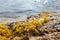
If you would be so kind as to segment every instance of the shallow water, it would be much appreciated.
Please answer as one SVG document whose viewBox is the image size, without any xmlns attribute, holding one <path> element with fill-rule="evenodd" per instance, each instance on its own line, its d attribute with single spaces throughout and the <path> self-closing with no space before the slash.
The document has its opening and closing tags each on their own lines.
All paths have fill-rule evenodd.
<svg viewBox="0 0 60 40">
<path fill-rule="evenodd" d="M 39 13 L 39 12 L 44 11 L 58 12 L 60 12 L 60 0 L 0 0 L 0 22 L 9 21 L 17 21 L 17 19 L 22 20 L 26 18 L 28 16 Z"/>
</svg>

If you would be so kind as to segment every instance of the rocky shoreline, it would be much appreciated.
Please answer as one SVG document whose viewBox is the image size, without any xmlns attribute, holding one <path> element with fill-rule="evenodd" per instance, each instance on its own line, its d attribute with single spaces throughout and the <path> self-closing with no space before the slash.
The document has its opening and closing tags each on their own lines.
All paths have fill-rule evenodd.
<svg viewBox="0 0 60 40">
<path fill-rule="evenodd" d="M 26 20 L 22 21 L 9 23 L 5 24 L 4 23 L 0 23 L 0 40 L 60 40 L 60 13 L 46 12 L 42 12 L 36 15 L 32 15 L 26 18 Z"/>
</svg>

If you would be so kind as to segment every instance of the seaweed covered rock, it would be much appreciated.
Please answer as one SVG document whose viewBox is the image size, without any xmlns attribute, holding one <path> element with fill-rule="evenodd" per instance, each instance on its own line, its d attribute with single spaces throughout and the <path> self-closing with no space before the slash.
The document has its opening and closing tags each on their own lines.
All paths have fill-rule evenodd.
<svg viewBox="0 0 60 40">
<path fill-rule="evenodd" d="M 0 40 L 12 40 L 9 38 L 4 36 L 0 36 Z"/>
<path fill-rule="evenodd" d="M 53 37 L 53 40 L 57 39 L 55 40 L 60 40 L 60 35 L 59 37 L 60 33 L 60 15 L 59 17 L 60 14 L 58 14 L 50 12 L 41 12 L 40 14 L 29 16 L 31 17 L 26 17 L 28 18 L 24 21 L 15 22 L 4 24 L 5 23 L 0 23 L 0 40 L 48 40 L 52 40 Z M 51 37 L 52 37 L 52 38 L 51 39 Z M 34 39 L 32 39 L 32 38 L 33 38 Z M 37 38 L 38 39 L 36 39 L 36 38 Z M 54 38 L 55 38 L 56 39 L 54 39 Z"/>
<path fill-rule="evenodd" d="M 2 23 L 0 23 L 0 35 L 3 36 L 7 37 L 12 36 L 12 32 L 8 27 L 8 26 Z"/>
</svg>

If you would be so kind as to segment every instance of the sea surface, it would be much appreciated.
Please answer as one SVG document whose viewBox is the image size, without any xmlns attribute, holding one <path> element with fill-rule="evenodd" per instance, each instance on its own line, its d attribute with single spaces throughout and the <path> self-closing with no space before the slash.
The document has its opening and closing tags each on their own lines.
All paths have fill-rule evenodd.
<svg viewBox="0 0 60 40">
<path fill-rule="evenodd" d="M 27 16 L 34 15 L 40 12 L 45 11 L 58 12 L 60 12 L 60 0 L 0 0 L 0 22 L 13 22 L 22 20 L 26 19 Z"/>
</svg>

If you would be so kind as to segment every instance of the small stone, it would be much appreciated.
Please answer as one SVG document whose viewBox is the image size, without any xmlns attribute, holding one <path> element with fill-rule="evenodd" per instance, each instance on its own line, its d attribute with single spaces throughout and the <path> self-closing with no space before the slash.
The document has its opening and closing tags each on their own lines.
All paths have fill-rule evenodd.
<svg viewBox="0 0 60 40">
<path fill-rule="evenodd" d="M 60 25 L 56 25 L 55 28 L 60 31 Z"/>
</svg>

